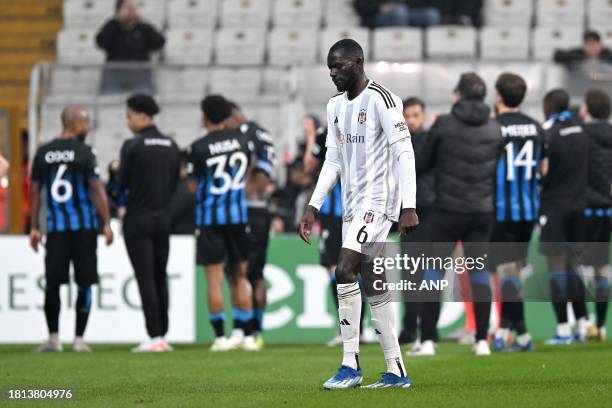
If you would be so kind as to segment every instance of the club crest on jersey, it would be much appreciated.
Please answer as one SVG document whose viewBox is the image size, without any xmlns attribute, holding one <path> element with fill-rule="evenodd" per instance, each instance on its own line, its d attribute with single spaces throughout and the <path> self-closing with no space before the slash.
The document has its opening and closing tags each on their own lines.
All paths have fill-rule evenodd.
<svg viewBox="0 0 612 408">
<path fill-rule="evenodd" d="M 367 223 L 368 224 L 373 222 L 374 218 L 374 213 L 369 211 L 365 213 L 364 218 L 365 223 Z"/>
<path fill-rule="evenodd" d="M 365 109 L 361 109 L 358 116 L 358 123 L 361 124 L 365 123 L 367 118 L 367 114 Z"/>
</svg>

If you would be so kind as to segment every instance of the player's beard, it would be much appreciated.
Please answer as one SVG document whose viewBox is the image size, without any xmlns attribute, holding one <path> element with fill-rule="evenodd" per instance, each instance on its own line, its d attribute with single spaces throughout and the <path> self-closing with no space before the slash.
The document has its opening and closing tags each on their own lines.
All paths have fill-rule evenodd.
<svg viewBox="0 0 612 408">
<path fill-rule="evenodd" d="M 76 136 L 78 140 L 84 143 L 88 133 L 86 132 L 82 133 L 81 133 Z"/>
</svg>

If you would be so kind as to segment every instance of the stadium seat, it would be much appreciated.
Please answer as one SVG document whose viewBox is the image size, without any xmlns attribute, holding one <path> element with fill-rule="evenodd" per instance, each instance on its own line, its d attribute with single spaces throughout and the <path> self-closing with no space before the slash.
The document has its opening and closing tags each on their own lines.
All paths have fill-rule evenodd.
<svg viewBox="0 0 612 408">
<path fill-rule="evenodd" d="M 487 0 L 484 6 L 485 23 L 489 26 L 500 27 L 530 27 L 533 19 L 533 0 Z"/>
<path fill-rule="evenodd" d="M 132 136 L 132 134 L 124 124 L 120 127 L 109 127 L 102 125 L 100 126 L 92 132 L 90 143 L 96 152 L 97 160 L 100 167 L 104 173 L 104 177 L 106 177 L 106 170 L 111 162 L 119 159 L 121 148 L 125 140 L 126 140 Z M 125 117 L 124 110 L 122 112 Z"/>
<path fill-rule="evenodd" d="M 177 99 L 186 99 L 197 100 L 202 97 L 205 93 L 208 80 L 208 71 L 200 68 L 188 67 L 162 67 L 156 73 L 156 88 L 160 95 L 164 98 L 176 100 Z"/>
<path fill-rule="evenodd" d="M 264 94 L 270 97 L 285 98 L 290 94 L 294 71 L 292 69 L 284 67 L 270 67 L 263 68 L 262 85 L 262 90 Z"/>
<path fill-rule="evenodd" d="M 170 28 L 209 28 L 215 27 L 219 10 L 218 0 L 168 0 L 168 23 Z"/>
<path fill-rule="evenodd" d="M 427 63 L 422 72 L 423 84 L 423 90 L 421 97 L 429 104 L 447 104 L 452 98 L 453 91 L 456 86 L 461 74 L 467 72 L 475 70 L 475 65 L 470 63 Z"/>
<path fill-rule="evenodd" d="M 320 55 L 320 61 L 326 61 L 329 50 L 332 45 L 341 39 L 348 38 L 352 38 L 360 44 L 364 50 L 365 58 L 367 62 L 369 59 L 369 48 L 370 50 L 369 37 L 370 34 L 368 29 L 359 27 L 329 27 L 321 31 L 319 57 Z"/>
<path fill-rule="evenodd" d="M 353 7 L 353 0 L 328 0 L 325 2 L 326 6 L 324 9 L 324 22 L 326 27 L 358 27 L 360 23 L 359 17 Z"/>
<path fill-rule="evenodd" d="M 322 10 L 322 0 L 275 0 L 272 13 L 273 19 L 273 24 L 275 27 L 294 28 L 298 27 L 311 28 L 319 28 L 321 24 Z"/>
<path fill-rule="evenodd" d="M 253 100 L 261 93 L 262 77 L 262 71 L 258 68 L 238 68 L 216 67 L 210 70 L 210 81 L 209 92 L 223 94 L 230 98 L 240 100 L 245 98 Z"/>
<path fill-rule="evenodd" d="M 473 27 L 457 26 L 436 26 L 429 28 L 426 32 L 426 41 L 427 57 L 434 59 L 456 59 L 474 58 L 476 55 L 476 31 Z"/>
<path fill-rule="evenodd" d="M 158 29 L 164 28 L 166 15 L 166 0 L 134 0 L 139 13 L 145 21 L 153 25 Z"/>
<path fill-rule="evenodd" d="M 612 2 L 609 0 L 590 0 L 587 14 L 589 26 L 604 27 L 611 28 L 612 14 Z"/>
<path fill-rule="evenodd" d="M 533 58 L 536 60 L 549 61 L 552 59 L 554 51 L 557 49 L 564 49 L 577 47 L 581 47 L 582 37 L 582 29 L 577 27 L 550 28 L 544 27 L 536 27 L 533 32 Z"/>
<path fill-rule="evenodd" d="M 529 55 L 529 31 L 527 27 L 495 27 L 487 26 L 480 29 L 480 51 L 482 60 L 527 60 Z"/>
<path fill-rule="evenodd" d="M 105 59 L 105 55 L 103 51 L 97 48 L 95 41 L 96 32 L 90 30 L 71 29 L 60 31 L 57 36 L 57 48 L 58 60 L 63 63 L 76 64 L 101 64 Z"/>
<path fill-rule="evenodd" d="M 584 26 L 585 8 L 585 2 L 582 0 L 538 0 L 536 10 L 536 21 L 538 27 L 578 27 L 582 28 Z"/>
<path fill-rule="evenodd" d="M 317 57 L 318 29 L 280 28 L 276 28 L 269 32 L 269 60 L 270 64 L 280 65 L 299 64 L 307 64 L 314 63 Z"/>
<path fill-rule="evenodd" d="M 419 63 L 389 63 L 380 61 L 379 63 L 366 64 L 366 74 L 380 84 L 385 86 L 398 96 L 403 99 L 409 96 L 421 96 L 423 93 L 423 73 L 425 66 Z"/>
<path fill-rule="evenodd" d="M 126 127 L 126 112 L 125 101 L 124 103 L 108 104 L 100 104 L 96 113 L 97 120 L 97 127 L 104 129 L 121 129 Z"/>
<path fill-rule="evenodd" d="M 301 96 L 307 106 L 313 105 L 324 109 L 330 97 L 334 95 L 337 91 L 330 77 L 329 69 L 320 63 L 319 65 L 307 66 L 299 70 L 299 87 L 298 92 Z"/>
<path fill-rule="evenodd" d="M 221 27 L 246 28 L 267 28 L 269 24 L 271 9 L 271 0 L 223 0 L 221 4 Z"/>
<path fill-rule="evenodd" d="M 107 0 L 64 0 L 63 14 L 64 26 L 66 29 L 77 28 L 85 28 L 89 30 L 97 29 L 108 19 L 114 15 L 114 2 Z"/>
<path fill-rule="evenodd" d="M 237 65 L 244 64 L 257 65 L 263 63 L 265 50 L 265 30 L 257 28 L 222 28 L 217 33 L 215 41 L 216 63 L 221 64 Z"/>
<path fill-rule="evenodd" d="M 49 140 L 56 136 L 60 133 L 62 129 L 61 118 L 60 118 L 64 105 L 53 103 L 44 103 L 41 107 L 40 122 L 41 132 L 46 135 L 43 140 Z"/>
<path fill-rule="evenodd" d="M 204 134 L 202 122 L 202 114 L 200 110 L 199 103 L 179 104 L 172 104 L 164 105 L 160 114 L 159 123 L 160 130 L 166 134 L 174 138 L 180 147 L 184 148 L 188 146 L 199 137 Z"/>
<path fill-rule="evenodd" d="M 54 67 L 51 73 L 51 93 L 61 95 L 93 95 L 97 94 L 100 86 L 101 74 L 101 69 L 96 68 L 73 66 L 63 66 L 59 67 Z"/>
<path fill-rule="evenodd" d="M 422 59 L 422 30 L 414 28 L 379 28 L 373 31 L 373 60 L 378 61 L 413 61 Z"/>
<path fill-rule="evenodd" d="M 164 48 L 165 61 L 174 64 L 209 64 L 211 61 L 212 47 L 212 38 L 213 34 L 212 29 L 207 30 L 199 29 L 179 29 L 176 28 L 166 31 L 166 44 Z"/>
</svg>

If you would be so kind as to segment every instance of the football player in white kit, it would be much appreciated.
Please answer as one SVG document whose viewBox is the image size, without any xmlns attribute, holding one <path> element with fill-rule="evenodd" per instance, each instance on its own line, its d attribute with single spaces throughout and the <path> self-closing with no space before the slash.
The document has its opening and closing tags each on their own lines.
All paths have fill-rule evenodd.
<svg viewBox="0 0 612 408">
<path fill-rule="evenodd" d="M 340 93 L 331 98 L 327 106 L 328 131 L 326 144 L 327 152 L 312 198 L 300 224 L 300 237 L 310 245 L 310 231 L 320 207 L 339 178 L 342 186 L 343 218 L 343 241 L 335 273 L 338 285 L 339 315 L 340 329 L 343 341 L 343 362 L 337 373 L 324 384 L 325 389 L 351 388 L 360 386 L 363 380 L 359 359 L 359 325 L 361 309 L 361 293 L 356 274 L 361 273 L 365 283 L 364 287 L 371 309 L 372 320 L 387 362 L 387 370 L 377 382 L 369 386 L 373 388 L 410 387 L 410 381 L 405 369 L 395 329 L 395 316 L 390 292 L 373 290 L 374 275 L 366 268 L 360 269 L 366 254 L 373 257 L 376 244 L 386 240 L 393 222 L 399 222 L 401 234 L 408 234 L 418 226 L 418 219 L 415 208 L 416 184 L 414 155 L 409 132 L 403 117 L 401 99 L 382 86 L 368 79 L 364 71 L 364 55 L 361 46 L 352 39 L 342 39 L 331 47 L 327 60 L 331 78 Z"/>
</svg>

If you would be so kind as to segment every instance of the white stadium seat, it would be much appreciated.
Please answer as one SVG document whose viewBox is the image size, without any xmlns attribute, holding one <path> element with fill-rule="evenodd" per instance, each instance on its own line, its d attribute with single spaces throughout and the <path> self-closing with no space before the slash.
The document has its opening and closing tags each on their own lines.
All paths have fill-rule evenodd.
<svg viewBox="0 0 612 408">
<path fill-rule="evenodd" d="M 160 114 L 159 123 L 160 129 L 169 136 L 173 137 L 180 147 L 187 147 L 194 141 L 204 133 L 202 122 L 202 114 L 198 104 L 189 103 L 191 104 L 171 104 L 163 106 Z"/>
<path fill-rule="evenodd" d="M 299 90 L 297 90 L 307 106 L 316 106 L 324 111 L 326 105 L 328 101 L 337 91 L 330 77 L 330 73 L 328 68 L 322 64 L 319 64 L 305 67 L 300 70 Z"/>
<path fill-rule="evenodd" d="M 262 82 L 262 71 L 258 68 L 227 68 L 217 67 L 210 70 L 210 81 L 209 92 L 222 94 L 234 99 L 242 99 L 247 98 L 254 99 L 260 94 Z"/>
<path fill-rule="evenodd" d="M 166 0 L 134 0 L 137 9 L 144 21 L 150 23 L 158 29 L 162 29 L 164 27 L 166 15 Z"/>
<path fill-rule="evenodd" d="M 530 27 L 533 19 L 533 0 L 487 0 L 484 6 L 485 23 L 490 26 L 501 27 Z"/>
<path fill-rule="evenodd" d="M 423 76 L 424 66 L 420 63 L 397 63 L 399 62 L 389 63 L 381 61 L 380 62 L 366 65 L 366 73 L 369 78 L 373 78 L 377 83 L 381 84 L 402 98 L 409 96 L 420 96 L 423 92 Z"/>
<path fill-rule="evenodd" d="M 209 64 L 211 60 L 213 30 L 179 29 L 171 29 L 166 32 L 166 44 L 164 48 L 164 53 L 166 61 L 173 64 Z"/>
<path fill-rule="evenodd" d="M 526 27 L 495 27 L 487 26 L 480 29 L 480 41 L 481 59 L 486 60 L 524 60 L 528 59 L 529 53 L 529 29 Z"/>
<path fill-rule="evenodd" d="M 359 26 L 360 22 L 359 17 L 355 11 L 353 5 L 353 0 L 327 0 L 325 2 L 326 6 L 324 10 L 324 22 L 327 27 L 336 27 L 334 26 L 344 27 Z"/>
<path fill-rule="evenodd" d="M 609 0 L 590 0 L 587 13 L 589 26 L 607 27 L 611 29 L 612 15 L 612 2 Z"/>
<path fill-rule="evenodd" d="M 333 44 L 342 39 L 346 38 L 350 38 L 358 42 L 364 50 L 365 58 L 367 62 L 369 58 L 370 41 L 369 38 L 370 33 L 368 29 L 359 27 L 334 27 L 336 26 L 323 29 L 321 33 L 319 55 L 322 62 L 326 61 L 329 50 Z"/>
<path fill-rule="evenodd" d="M 215 40 L 216 63 L 221 64 L 232 64 L 236 65 L 243 64 L 257 65 L 263 63 L 266 43 L 265 38 L 265 30 L 256 28 L 222 28 L 217 33 Z"/>
<path fill-rule="evenodd" d="M 467 72 L 476 70 L 475 65 L 470 63 L 455 63 L 451 64 L 443 63 L 428 63 L 422 73 L 423 82 L 423 91 L 420 97 L 429 104 L 433 105 L 438 104 L 448 104 L 451 100 L 453 91 L 456 86 L 461 74 Z"/>
<path fill-rule="evenodd" d="M 97 122 L 98 128 L 107 129 L 122 129 L 126 127 L 126 110 L 125 103 L 120 103 L 118 102 L 114 104 L 102 104 L 98 106 L 97 117 L 98 121 Z"/>
<path fill-rule="evenodd" d="M 269 24 L 271 8 L 271 4 L 270 0 L 223 0 L 221 4 L 221 27 L 253 28 L 267 28 Z"/>
<path fill-rule="evenodd" d="M 163 98 L 176 99 L 189 99 L 196 100 L 202 97 L 205 93 L 208 80 L 207 76 L 208 71 L 200 68 L 186 67 L 173 67 L 169 68 L 162 68 L 157 71 L 156 80 L 156 89 Z"/>
<path fill-rule="evenodd" d="M 95 40 L 96 32 L 90 30 L 70 29 L 59 31 L 57 38 L 57 48 L 58 60 L 63 63 L 78 64 L 101 64 L 105 59 L 105 53 L 97 47 Z"/>
<path fill-rule="evenodd" d="M 379 28 L 373 31 L 373 60 L 396 61 L 413 61 L 422 59 L 423 39 L 421 30 L 414 28 Z"/>
<path fill-rule="evenodd" d="M 63 14 L 64 28 L 86 28 L 90 30 L 100 28 L 105 21 L 113 16 L 114 12 L 114 2 L 107 0 L 64 0 Z"/>
<path fill-rule="evenodd" d="M 270 96 L 286 97 L 289 93 L 291 84 L 293 79 L 289 68 L 277 67 L 267 67 L 263 69 L 262 86 L 263 93 Z"/>
<path fill-rule="evenodd" d="M 582 28 L 584 26 L 585 8 L 585 2 L 582 0 L 541 0 L 537 1 L 536 16 L 537 27 L 578 27 Z"/>
<path fill-rule="evenodd" d="M 218 0 L 168 0 L 168 23 L 171 28 L 205 28 L 214 27 L 216 23 L 218 15 Z"/>
<path fill-rule="evenodd" d="M 269 60 L 270 64 L 278 65 L 301 64 L 309 64 L 315 62 L 317 57 L 318 29 L 280 28 L 276 28 L 269 32 Z"/>
<path fill-rule="evenodd" d="M 53 68 L 51 75 L 51 94 L 78 95 L 93 95 L 97 94 L 100 86 L 101 76 L 101 68 L 96 68 L 73 66 L 63 66 Z"/>
<path fill-rule="evenodd" d="M 320 27 L 322 14 L 322 0 L 275 0 L 273 8 L 273 23 L 275 27 L 279 27 L 294 28 L 298 27 L 311 28 L 316 28 Z"/>
<path fill-rule="evenodd" d="M 450 58 L 474 58 L 476 55 L 476 31 L 473 27 L 457 26 L 435 26 L 429 28 L 426 32 L 426 43 L 427 55 L 433 59 Z"/>
<path fill-rule="evenodd" d="M 552 28 L 542 27 L 536 27 L 533 32 L 533 58 L 536 60 L 551 61 L 555 50 L 573 48 L 581 46 L 582 38 L 582 29 L 575 27 Z"/>
</svg>

